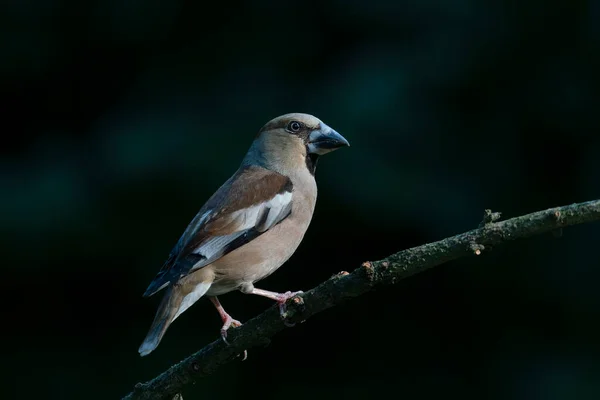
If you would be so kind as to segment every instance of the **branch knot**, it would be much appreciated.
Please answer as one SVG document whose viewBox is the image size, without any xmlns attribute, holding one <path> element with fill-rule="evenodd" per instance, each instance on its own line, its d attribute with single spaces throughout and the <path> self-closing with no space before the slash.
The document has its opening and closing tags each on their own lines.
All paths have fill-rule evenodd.
<svg viewBox="0 0 600 400">
<path fill-rule="evenodd" d="M 375 271 L 373 266 L 371 262 L 367 261 L 362 264 L 363 269 L 365 272 L 366 277 L 369 282 L 373 282 L 375 277 Z"/>
<path fill-rule="evenodd" d="M 469 244 L 469 248 L 476 256 L 481 255 L 482 252 L 485 248 L 485 246 L 480 244 L 475 243 L 471 243 Z"/>
<path fill-rule="evenodd" d="M 484 212 L 483 218 L 479 225 L 480 228 L 490 224 L 498 221 L 501 217 L 501 212 L 492 212 L 491 209 L 485 209 Z"/>
</svg>

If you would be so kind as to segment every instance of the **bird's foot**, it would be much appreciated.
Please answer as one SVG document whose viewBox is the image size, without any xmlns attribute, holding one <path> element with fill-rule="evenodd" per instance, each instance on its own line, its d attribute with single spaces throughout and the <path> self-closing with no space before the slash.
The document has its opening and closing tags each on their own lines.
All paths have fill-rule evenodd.
<svg viewBox="0 0 600 400">
<path fill-rule="evenodd" d="M 233 326 L 234 328 L 239 327 L 243 324 L 239 321 L 234 319 L 228 314 L 225 314 L 224 318 L 223 319 L 224 324 L 220 330 L 221 336 L 224 342 L 228 345 L 230 344 L 227 340 L 227 332 L 229 328 Z"/>
<path fill-rule="evenodd" d="M 220 331 L 222 340 L 223 340 L 225 344 L 229 346 L 230 344 L 227 340 L 227 332 L 230 327 L 239 327 L 243 324 L 239 321 L 234 319 L 229 315 L 227 314 L 226 318 L 224 318 L 224 324 Z M 247 350 L 244 350 L 243 354 L 243 358 L 242 361 L 245 361 L 247 358 Z"/>
<path fill-rule="evenodd" d="M 285 325 L 290 327 L 296 325 L 290 323 L 285 319 L 287 319 L 286 306 L 286 301 L 295 296 L 303 293 L 302 291 L 292 292 L 279 293 L 256 288 L 252 287 L 251 291 L 246 291 L 248 293 L 265 297 L 276 301 L 279 305 L 280 315 L 283 320 Z"/>
<path fill-rule="evenodd" d="M 278 294 L 276 302 L 277 301 L 279 305 L 280 315 L 283 320 L 285 325 L 289 327 L 295 326 L 295 323 L 291 323 L 287 321 L 287 311 L 286 302 L 291 298 L 299 294 L 303 294 L 303 291 L 298 291 L 294 292 L 286 291 L 288 292 Z"/>
<path fill-rule="evenodd" d="M 221 331 L 221 337 L 224 343 L 228 346 L 231 344 L 227 341 L 227 331 L 232 325 L 234 328 L 243 325 L 240 321 L 233 319 L 224 309 L 216 296 L 209 298 L 217 310 L 222 320 L 223 324 Z M 247 356 L 247 350 L 244 350 L 244 356 L 242 361 L 246 360 Z"/>
</svg>

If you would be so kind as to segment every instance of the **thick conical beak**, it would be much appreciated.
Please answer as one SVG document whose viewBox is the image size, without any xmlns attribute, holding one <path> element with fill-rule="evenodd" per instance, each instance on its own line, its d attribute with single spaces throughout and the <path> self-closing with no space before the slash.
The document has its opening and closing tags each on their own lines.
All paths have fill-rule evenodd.
<svg viewBox="0 0 600 400">
<path fill-rule="evenodd" d="M 341 147 L 350 146 L 349 142 L 344 137 L 334 130 L 322 122 L 320 128 L 311 132 L 308 138 L 308 153 L 321 155 L 337 149 Z"/>
</svg>

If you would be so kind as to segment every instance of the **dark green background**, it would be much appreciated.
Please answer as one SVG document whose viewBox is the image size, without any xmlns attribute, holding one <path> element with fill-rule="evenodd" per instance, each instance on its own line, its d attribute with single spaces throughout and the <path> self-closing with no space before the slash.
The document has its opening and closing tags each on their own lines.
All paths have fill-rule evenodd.
<svg viewBox="0 0 600 400">
<path fill-rule="evenodd" d="M 317 171 L 319 198 L 313 222 L 299 250 L 286 265 L 258 287 L 277 291 L 308 289 L 341 270 L 352 270 L 362 262 L 477 227 L 485 208 L 502 211 L 505 217 L 600 197 L 599 124 L 600 4 L 583 1 L 480 1 L 472 0 L 224 2 L 220 5 L 189 1 L 53 1 L 5 1 L 0 8 L 0 99 L 2 107 L 0 226 L 3 274 L 1 390 L 28 399 L 115 399 L 217 337 L 221 321 L 210 303 L 203 299 L 175 322 L 156 351 L 144 359 L 136 354 L 160 299 L 140 297 L 183 230 L 210 194 L 234 172 L 259 128 L 272 117 L 289 112 L 313 113 L 346 137 L 353 145 L 323 158 Z M 364 398 L 384 395 L 404 399 L 600 399 L 599 223 L 565 229 L 562 239 L 546 235 L 497 248 L 479 257 L 451 262 L 321 314 L 276 336 L 269 347 L 251 350 L 247 361 L 233 363 L 183 392 L 185 399 L 284 398 Z M 220 298 L 230 314 L 245 321 L 271 305 L 270 300 L 233 293 Z"/>
</svg>

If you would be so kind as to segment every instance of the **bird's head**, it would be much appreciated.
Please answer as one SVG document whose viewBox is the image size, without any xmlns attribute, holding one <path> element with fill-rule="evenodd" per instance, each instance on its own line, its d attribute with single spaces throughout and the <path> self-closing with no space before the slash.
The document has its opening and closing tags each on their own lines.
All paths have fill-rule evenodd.
<svg viewBox="0 0 600 400">
<path fill-rule="evenodd" d="M 313 175 L 318 157 L 342 147 L 349 146 L 349 142 L 336 131 L 312 115 L 300 113 L 291 113 L 277 117 L 270 121 L 261 128 L 247 156 L 251 160 L 282 173 L 286 173 L 288 169 L 297 167 L 299 162 L 304 163 Z"/>
</svg>

